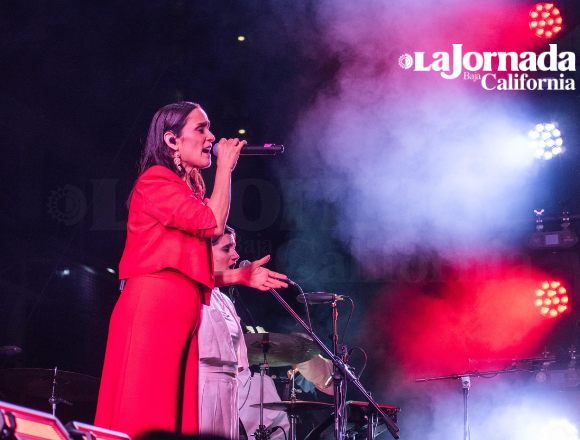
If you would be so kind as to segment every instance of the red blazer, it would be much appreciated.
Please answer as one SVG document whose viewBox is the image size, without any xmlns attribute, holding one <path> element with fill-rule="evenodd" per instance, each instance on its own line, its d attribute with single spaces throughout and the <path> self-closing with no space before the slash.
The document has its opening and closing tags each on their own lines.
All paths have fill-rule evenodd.
<svg viewBox="0 0 580 440">
<path fill-rule="evenodd" d="M 119 268 L 119 279 L 154 273 L 166 268 L 174 268 L 201 284 L 207 301 L 209 302 L 209 293 L 215 284 L 211 240 L 217 224 L 212 210 L 201 201 L 195 198 L 189 186 L 173 172 L 162 166 L 152 166 L 140 176 L 131 199 L 127 229 L 127 240 Z"/>
</svg>

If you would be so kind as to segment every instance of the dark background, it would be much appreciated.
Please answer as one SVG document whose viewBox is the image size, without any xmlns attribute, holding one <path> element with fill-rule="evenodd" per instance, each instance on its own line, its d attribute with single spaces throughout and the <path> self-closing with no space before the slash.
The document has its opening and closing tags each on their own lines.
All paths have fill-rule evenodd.
<svg viewBox="0 0 580 440">
<path fill-rule="evenodd" d="M 108 320 L 118 295 L 117 267 L 124 247 L 127 197 L 137 177 L 136 165 L 152 115 L 163 105 L 183 99 L 200 103 L 208 113 L 216 137 L 237 137 L 241 127 L 249 144 L 274 143 L 287 145 L 284 155 L 271 158 L 241 157 L 233 176 L 233 201 L 230 222 L 238 231 L 238 250 L 242 259 L 253 260 L 270 253 L 273 258 L 267 267 L 287 273 L 307 291 L 325 291 L 353 295 L 357 306 L 347 343 L 386 343 L 373 361 L 374 346 L 365 346 L 370 358 L 366 379 L 371 384 L 386 374 L 381 359 L 390 359 L 387 341 L 391 335 L 377 336 L 367 315 L 378 292 L 401 283 L 401 275 L 375 277 L 361 273 L 359 264 L 333 233 L 336 205 L 328 202 L 297 202 L 284 197 L 282 169 L 290 170 L 292 130 L 301 115 L 320 93 L 335 93 L 337 72 L 350 58 L 329 50 L 322 40 L 314 2 L 236 1 L 20 1 L 4 0 L 0 6 L 0 258 L 0 344 L 21 346 L 23 354 L 5 361 L 3 367 L 54 368 L 100 377 L 107 335 Z M 537 198 L 558 227 L 561 210 L 569 209 L 574 229 L 580 215 L 578 92 L 536 94 L 521 92 L 532 107 L 560 117 L 569 132 L 568 157 L 556 167 L 540 169 L 536 178 Z M 271 331 L 284 333 L 298 329 L 269 294 L 240 289 L 256 321 Z M 564 267 L 546 254 L 532 254 L 522 244 L 534 225 L 534 217 L 525 212 L 502 231 L 539 267 Z M 578 4 L 569 0 L 561 7 L 570 17 L 569 25 L 559 38 L 579 55 Z M 577 315 L 570 315 L 567 326 L 554 333 L 564 348 L 578 341 Z M 323 340 L 330 329 L 330 307 L 314 307 L 310 313 Z M 562 272 L 578 295 L 578 266 L 576 262 Z M 280 293 L 299 311 L 295 291 L 285 289 Z M 215 165 L 203 172 L 210 195 Z M 345 322 L 349 307 L 341 305 L 341 325 Z M 575 248 L 562 261 L 578 260 Z M 403 399 L 380 402 L 401 406 Z M 441 283 L 436 275 L 425 282 Z M 422 264 L 411 262 L 411 272 Z"/>
</svg>

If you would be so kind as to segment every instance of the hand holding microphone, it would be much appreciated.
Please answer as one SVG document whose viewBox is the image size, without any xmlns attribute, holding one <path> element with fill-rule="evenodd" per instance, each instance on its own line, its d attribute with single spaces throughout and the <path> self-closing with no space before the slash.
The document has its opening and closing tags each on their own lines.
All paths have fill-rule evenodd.
<svg viewBox="0 0 580 440">
<path fill-rule="evenodd" d="M 232 171 L 235 167 L 241 150 L 246 144 L 245 140 L 241 141 L 237 138 L 233 139 L 227 139 L 222 138 L 218 143 L 213 145 L 212 150 L 217 151 L 218 145 L 221 152 L 217 159 L 217 166 L 220 167 L 222 166 Z"/>
</svg>

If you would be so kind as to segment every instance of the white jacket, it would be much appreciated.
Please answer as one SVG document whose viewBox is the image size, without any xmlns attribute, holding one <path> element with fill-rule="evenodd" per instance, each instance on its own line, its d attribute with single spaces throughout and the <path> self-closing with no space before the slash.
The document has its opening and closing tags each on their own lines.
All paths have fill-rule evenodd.
<svg viewBox="0 0 580 440">
<path fill-rule="evenodd" d="M 202 312 L 199 327 L 199 333 L 198 340 L 200 361 L 218 368 L 223 372 L 237 374 L 239 366 L 244 369 L 248 368 L 247 349 L 240 324 L 240 319 L 231 300 L 217 288 L 214 288 L 211 293 L 210 306 L 202 305 Z M 237 351 L 235 350 L 230 332 L 226 321 L 220 309 L 226 309 L 234 316 L 240 327 L 239 332 L 241 336 L 239 345 Z"/>
</svg>

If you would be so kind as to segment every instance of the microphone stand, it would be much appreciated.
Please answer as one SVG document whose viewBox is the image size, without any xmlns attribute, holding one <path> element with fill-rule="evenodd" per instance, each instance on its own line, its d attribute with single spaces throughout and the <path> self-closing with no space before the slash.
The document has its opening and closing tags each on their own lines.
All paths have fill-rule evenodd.
<svg viewBox="0 0 580 440">
<path fill-rule="evenodd" d="M 305 330 L 311 338 L 334 364 L 334 369 L 333 380 L 339 381 L 339 385 L 335 384 L 335 440 L 345 440 L 346 412 L 346 402 L 343 396 L 337 396 L 337 389 L 344 392 L 343 385 L 345 378 L 356 386 L 376 412 L 384 421 L 388 430 L 395 439 L 399 438 L 398 432 L 399 428 L 381 409 L 342 358 L 332 353 L 320 339 L 315 334 L 312 330 L 298 315 L 282 297 L 273 289 L 269 289 L 270 292 L 290 314 Z M 295 282 L 290 283 L 299 287 Z M 333 326 L 337 325 L 334 321 Z M 334 303 L 336 306 L 336 297 Z"/>
<path fill-rule="evenodd" d="M 421 378 L 415 380 L 415 382 L 425 382 L 434 380 L 455 379 L 461 379 L 463 391 L 464 411 L 464 440 L 470 440 L 470 435 L 468 419 L 468 396 L 471 382 L 470 377 L 494 377 L 495 375 L 507 373 L 515 373 L 525 371 L 532 371 L 532 369 L 524 369 L 518 368 L 514 363 L 502 370 L 481 372 L 477 371 L 469 371 L 462 373 L 444 376 Z M 534 361 L 537 359 L 525 359 L 524 361 Z"/>
</svg>

